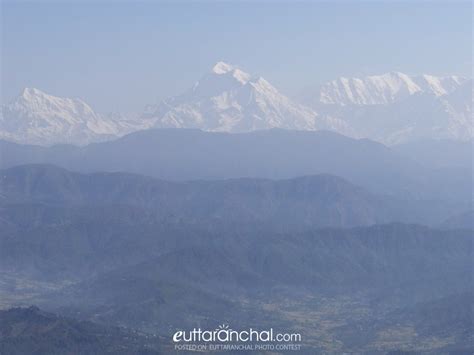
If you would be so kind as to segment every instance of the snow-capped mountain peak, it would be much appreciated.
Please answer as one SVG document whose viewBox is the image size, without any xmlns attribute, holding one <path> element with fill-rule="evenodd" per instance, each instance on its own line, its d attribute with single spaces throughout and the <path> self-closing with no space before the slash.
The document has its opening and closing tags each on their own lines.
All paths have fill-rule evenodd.
<svg viewBox="0 0 474 355">
<path fill-rule="evenodd" d="M 20 96 L 26 99 L 32 98 L 40 96 L 46 96 L 47 94 L 35 88 L 24 88 Z"/>
<path fill-rule="evenodd" d="M 214 74 L 221 75 L 230 75 L 235 79 L 242 84 L 246 83 L 251 79 L 251 75 L 243 71 L 236 66 L 223 62 L 219 62 L 214 65 L 211 72 Z"/>
<path fill-rule="evenodd" d="M 225 74 L 232 71 L 236 69 L 235 66 L 229 64 L 221 61 L 215 64 L 212 69 L 212 72 L 216 74 Z"/>
<path fill-rule="evenodd" d="M 9 112 L 13 111 L 22 112 L 30 116 L 35 116 L 40 117 L 45 120 L 50 120 L 51 116 L 60 117 L 70 123 L 77 122 L 79 116 L 83 117 L 86 116 L 95 117 L 96 115 L 92 108 L 83 101 L 79 99 L 74 99 L 58 97 L 47 94 L 36 88 L 25 88 L 19 96 L 4 108 Z"/>
<path fill-rule="evenodd" d="M 429 138 L 446 139 L 470 139 L 473 135 L 473 129 L 471 108 L 473 99 L 469 96 L 472 91 L 472 80 L 456 76 L 437 76 L 424 74 L 412 76 L 398 72 L 391 72 L 386 74 L 369 76 L 361 78 L 340 78 L 329 82 L 321 86 L 320 90 L 307 101 L 309 105 L 315 107 L 321 114 L 336 117 L 348 123 L 358 137 L 366 137 L 390 144 L 398 143 L 410 140 Z"/>
<path fill-rule="evenodd" d="M 232 65 L 222 62 L 218 62 L 212 69 L 212 70 L 195 83 L 191 90 L 186 94 L 189 96 L 200 96 L 207 97 L 217 95 L 221 92 L 239 88 L 248 83 L 252 79 L 251 75 Z"/>
<path fill-rule="evenodd" d="M 425 74 L 413 76 L 398 72 L 394 72 L 357 78 L 340 77 L 321 86 L 320 90 L 312 95 L 306 106 L 296 102 L 283 94 L 264 78 L 251 75 L 237 66 L 222 62 L 218 62 L 183 94 L 163 100 L 157 104 L 148 106 L 141 115 L 99 114 L 81 99 L 54 96 L 34 88 L 26 88 L 9 103 L 1 107 L 0 124 L 0 138 L 21 143 L 47 145 L 66 143 L 81 145 L 115 138 L 140 129 L 173 127 L 178 128 L 196 128 L 209 131 L 244 132 L 261 129 L 278 128 L 305 130 L 329 129 L 358 138 L 369 138 L 389 144 L 424 138 L 471 139 L 474 135 L 472 116 L 472 80 L 456 76 L 437 76 Z"/>
<path fill-rule="evenodd" d="M 51 95 L 35 88 L 25 88 L 18 96 L 9 103 L 1 107 L 0 126 L 0 138 L 2 138 L 21 143 L 48 145 L 63 143 L 76 144 L 80 145 L 112 138 L 122 135 L 134 129 L 129 122 L 110 119 L 108 116 L 97 114 L 90 106 L 80 99 L 64 98 Z"/>
<path fill-rule="evenodd" d="M 204 130 L 213 131 L 244 132 L 259 129 L 272 128 L 309 129 L 324 128 L 331 129 L 335 120 L 326 120 L 318 116 L 316 112 L 293 101 L 282 94 L 265 79 L 258 77 L 254 77 L 237 67 L 223 62 L 219 62 L 213 66 L 211 71 L 196 82 L 192 88 L 181 95 L 164 100 L 157 105 L 148 106 L 141 118 L 154 121 L 156 127 L 199 128 Z"/>
<path fill-rule="evenodd" d="M 324 84 L 320 89 L 318 101 L 322 104 L 334 104 L 343 106 L 348 105 L 369 105 L 390 104 L 404 99 L 415 94 L 425 94 L 439 96 L 449 94 L 467 80 L 456 76 L 438 77 L 430 75 L 410 76 L 406 74 L 398 72 L 391 72 L 380 75 L 374 75 L 361 78 L 348 78 L 342 77 Z"/>
<path fill-rule="evenodd" d="M 233 70 L 234 68 L 233 66 L 227 63 L 220 61 L 213 66 L 212 71 L 213 73 L 218 74 L 224 74 L 228 72 Z"/>
<path fill-rule="evenodd" d="M 363 78 L 347 78 L 343 77 L 324 84 L 320 92 L 320 102 L 324 104 L 355 105 L 380 104 L 386 104 L 394 101 L 401 97 L 411 95 L 419 91 L 419 86 L 408 76 L 402 73 L 396 72 L 392 72 L 381 75 L 370 76 Z"/>
</svg>

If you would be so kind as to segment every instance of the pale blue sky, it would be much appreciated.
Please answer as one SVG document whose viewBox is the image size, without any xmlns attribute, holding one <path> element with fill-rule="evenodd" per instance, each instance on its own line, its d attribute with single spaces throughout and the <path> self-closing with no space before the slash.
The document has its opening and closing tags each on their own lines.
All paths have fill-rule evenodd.
<svg viewBox="0 0 474 355">
<path fill-rule="evenodd" d="M 387 71 L 400 71 L 412 74 L 422 73 L 472 75 L 472 10 L 470 1 L 418 2 L 363 1 L 303 2 L 157 2 L 48 2 L 2 1 L 2 101 L 8 101 L 19 93 L 24 86 L 34 87 L 59 96 L 81 97 L 98 111 L 141 111 L 144 105 L 164 97 L 177 94 L 190 86 L 217 61 L 222 60 L 236 64 L 250 72 L 264 77 L 285 93 L 294 96 L 304 88 L 342 75 L 347 76 L 383 73 Z"/>
</svg>

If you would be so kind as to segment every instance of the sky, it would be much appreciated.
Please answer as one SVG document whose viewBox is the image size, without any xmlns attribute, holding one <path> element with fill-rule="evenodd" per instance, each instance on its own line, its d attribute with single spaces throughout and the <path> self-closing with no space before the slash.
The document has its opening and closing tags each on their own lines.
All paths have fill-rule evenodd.
<svg viewBox="0 0 474 355">
<path fill-rule="evenodd" d="M 124 112 L 141 111 L 145 105 L 183 92 L 221 60 L 238 66 L 248 72 L 265 78 L 285 94 L 294 97 L 319 84 L 340 76 L 358 76 L 397 71 L 413 74 L 428 73 L 438 75 L 453 74 L 472 77 L 472 10 L 470 1 L 331 1 L 253 1 L 144 1 L 140 2 L 110 1 L 64 1 L 48 2 L 39 0 L 31 2 L 3 0 L 1 10 L 1 99 L 3 104 L 17 96 L 24 87 L 34 87 L 56 96 L 79 97 L 88 103 L 98 112 L 120 111 Z"/>
</svg>

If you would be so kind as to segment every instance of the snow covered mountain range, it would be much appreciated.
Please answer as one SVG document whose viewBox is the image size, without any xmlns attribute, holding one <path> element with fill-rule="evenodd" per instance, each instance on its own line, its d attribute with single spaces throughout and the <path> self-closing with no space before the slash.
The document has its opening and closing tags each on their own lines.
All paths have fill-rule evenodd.
<svg viewBox="0 0 474 355">
<path fill-rule="evenodd" d="M 396 72 L 362 78 L 339 78 L 323 85 L 302 104 L 284 95 L 263 78 L 250 75 L 237 67 L 220 61 L 214 67 L 183 94 L 166 99 L 156 104 L 147 106 L 143 112 L 132 117 L 122 115 L 100 114 L 95 112 L 83 100 L 55 97 L 35 89 L 25 89 L 17 98 L 2 107 L 0 119 L 0 138 L 21 143 L 45 145 L 68 143 L 81 145 L 115 138 L 137 130 L 168 127 L 181 128 L 196 128 L 209 131 L 244 132 L 262 129 L 277 128 L 304 130 L 330 130 L 358 138 L 369 138 L 390 144 L 425 138 L 445 138 L 465 140 L 474 137 L 472 114 L 472 80 L 455 76 L 437 77 L 428 75 L 412 76 Z"/>
<path fill-rule="evenodd" d="M 25 88 L 21 94 L 8 104 L 3 106 L 0 118 L 0 138 L 21 143 L 47 145 L 64 143 L 81 145 L 97 141 L 112 139 L 138 129 L 136 123 L 122 117 L 117 118 L 110 115 L 102 115 L 95 112 L 90 106 L 80 99 L 62 98 L 49 95 L 37 89 L 31 88 Z"/>
<path fill-rule="evenodd" d="M 437 77 L 429 75 L 411 76 L 401 73 L 394 72 L 378 76 L 370 76 L 363 78 L 340 78 L 323 85 L 306 103 L 318 111 L 321 115 L 338 117 L 348 124 L 356 133 L 355 137 L 365 137 L 389 144 L 394 144 L 413 140 L 430 138 L 464 140 L 471 139 L 474 135 L 472 115 L 473 90 L 472 79 L 463 78 L 455 76 Z"/>
<path fill-rule="evenodd" d="M 255 78 L 236 67 L 219 61 L 212 69 L 211 72 L 207 74 L 185 93 L 179 96 L 165 100 L 156 105 L 147 107 L 142 117 L 146 119 L 153 119 L 155 127 L 196 128 L 212 131 L 243 132 L 261 129 L 278 128 L 306 130 L 324 129 L 346 131 L 346 124 L 339 119 L 320 116 L 313 110 L 293 101 L 282 94 L 266 80 L 260 77 Z"/>
<path fill-rule="evenodd" d="M 377 76 L 370 76 L 363 78 L 346 78 L 342 77 L 324 84 L 315 96 L 319 96 L 319 103 L 324 104 L 351 105 L 365 105 L 388 104 L 403 100 L 413 95 L 422 93 L 432 95 L 438 97 L 451 93 L 469 80 L 455 76 L 441 77 L 437 77 L 429 75 L 413 76 L 411 77 L 405 74 L 397 72 L 391 72 Z"/>
</svg>

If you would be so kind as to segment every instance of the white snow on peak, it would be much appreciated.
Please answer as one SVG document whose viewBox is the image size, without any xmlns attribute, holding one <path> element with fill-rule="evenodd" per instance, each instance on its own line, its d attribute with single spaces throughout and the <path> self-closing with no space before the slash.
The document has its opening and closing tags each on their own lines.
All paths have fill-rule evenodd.
<svg viewBox="0 0 474 355">
<path fill-rule="evenodd" d="M 210 73 L 202 77 L 192 88 L 181 95 L 164 100 L 156 105 L 148 106 L 142 116 L 143 119 L 155 121 L 155 127 L 197 128 L 210 131 L 245 132 L 259 129 L 280 128 L 311 130 L 323 128 L 344 130 L 344 124 L 336 119 L 319 117 L 315 111 L 291 100 L 282 94 L 266 80 L 259 77 L 255 77 L 232 65 L 220 62 L 215 65 Z"/>
<path fill-rule="evenodd" d="M 65 143 L 81 145 L 116 138 L 133 131 L 155 127 L 194 128 L 210 131 L 244 132 L 262 129 L 277 128 L 304 130 L 327 129 L 358 138 L 368 138 L 389 144 L 428 138 L 459 139 L 471 139 L 474 135 L 472 113 L 473 95 L 472 80 L 456 76 L 412 75 L 396 72 L 360 77 L 341 77 L 324 84 L 317 93 L 313 93 L 306 106 L 287 97 L 264 78 L 251 75 L 238 67 L 224 62 L 218 62 L 193 86 L 180 95 L 163 100 L 157 104 L 148 106 L 141 115 L 99 114 L 81 99 L 54 96 L 34 88 L 26 88 L 11 102 L 1 107 L 0 122 L 0 138 L 21 143 L 48 145 Z"/>
<path fill-rule="evenodd" d="M 460 78 L 455 76 L 445 77 L 437 77 L 429 75 L 413 76 L 398 72 L 391 72 L 386 74 L 369 76 L 362 78 L 348 78 L 342 77 L 324 84 L 319 91 L 319 97 L 318 101 L 323 104 L 350 105 L 366 105 L 387 104 L 402 100 L 412 95 L 421 93 L 438 96 L 444 95 L 450 93 L 462 84 L 466 79 Z"/>
<path fill-rule="evenodd" d="M 225 74 L 232 71 L 236 69 L 234 66 L 224 62 L 220 61 L 221 62 L 217 62 L 212 69 L 212 72 L 216 74 Z"/>
<path fill-rule="evenodd" d="M 155 127 L 197 128 L 210 131 L 245 132 L 259 129 L 280 128 L 306 130 L 328 129 L 359 138 L 369 138 L 390 144 L 421 138 L 441 138 L 466 139 L 473 136 L 471 113 L 471 100 L 466 99 L 468 89 L 463 89 L 463 93 L 456 94 L 468 80 L 454 76 L 438 77 L 430 75 L 411 76 L 400 72 L 392 72 L 360 78 L 339 78 L 323 85 L 317 95 L 317 99 L 310 103 L 310 108 L 294 101 L 279 92 L 273 85 L 263 78 L 253 76 L 230 64 L 219 62 L 190 89 L 181 95 L 164 100 L 158 104 L 147 107 L 141 118 L 153 122 Z"/>
<path fill-rule="evenodd" d="M 424 74 L 419 76 L 415 76 L 414 79 L 418 84 L 423 92 L 433 93 L 436 96 L 441 96 L 449 94 L 454 91 L 467 81 L 467 79 L 456 76 L 449 76 L 439 77 L 431 75 Z"/>
<path fill-rule="evenodd" d="M 117 137 L 129 132 L 134 129 L 133 123 L 126 120 L 114 120 L 107 116 L 98 114 L 87 104 L 81 100 L 53 96 L 34 88 L 25 88 L 20 95 L 9 103 L 1 107 L 0 126 L 0 138 L 22 143 L 45 145 L 50 145 L 64 143 L 83 145 L 95 141 L 100 141 Z"/>
<path fill-rule="evenodd" d="M 221 61 L 215 64 L 211 71 L 212 74 L 217 75 L 229 75 L 239 82 L 239 83 L 244 84 L 250 80 L 251 79 L 251 75 L 243 71 L 236 66 Z"/>
<path fill-rule="evenodd" d="M 91 107 L 81 100 L 79 99 L 75 99 L 56 97 L 45 93 L 35 88 L 25 88 L 19 96 L 9 106 L 8 108 L 23 112 L 28 112 L 29 116 L 34 115 L 45 118 L 52 115 L 62 117 L 67 121 L 71 123 L 77 121 L 77 116 L 95 116 L 95 114 Z"/>
<path fill-rule="evenodd" d="M 370 138 L 388 144 L 394 144 L 411 140 L 431 138 L 440 139 L 471 139 L 474 135 L 473 123 L 471 110 L 472 104 L 472 80 L 456 76 L 435 76 L 427 74 L 412 76 L 398 72 L 391 72 L 386 74 L 355 78 L 348 78 L 342 77 L 322 85 L 319 92 L 306 101 L 309 105 L 316 108 L 320 114 L 339 118 L 348 124 L 358 137 Z"/>
<path fill-rule="evenodd" d="M 26 99 L 27 98 L 38 96 L 42 96 L 46 95 L 45 93 L 35 88 L 24 88 L 21 95 L 23 97 Z"/>
</svg>

